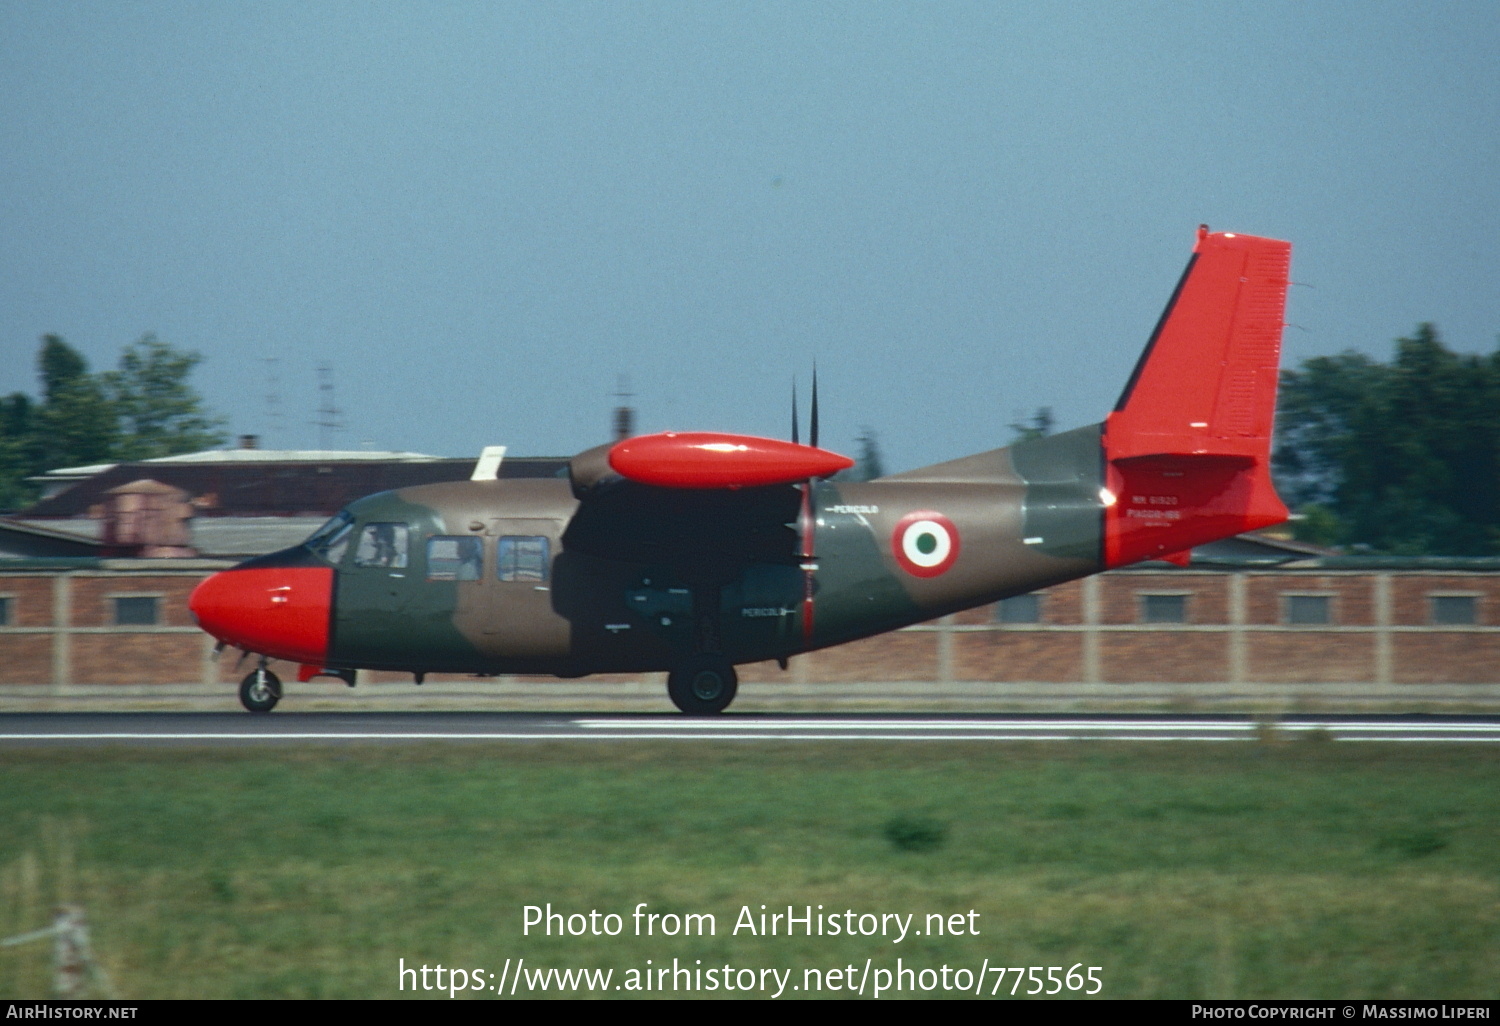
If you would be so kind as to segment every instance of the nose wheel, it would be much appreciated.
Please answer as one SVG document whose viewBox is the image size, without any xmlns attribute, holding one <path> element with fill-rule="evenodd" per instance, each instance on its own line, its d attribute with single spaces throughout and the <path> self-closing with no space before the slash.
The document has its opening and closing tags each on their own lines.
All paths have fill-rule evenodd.
<svg viewBox="0 0 1500 1026">
<path fill-rule="evenodd" d="M 280 679 L 264 667 L 260 667 L 248 674 L 240 683 L 239 696 L 243 706 L 252 713 L 266 713 L 271 711 L 279 701 L 282 695 Z"/>
<path fill-rule="evenodd" d="M 733 700 L 737 691 L 737 675 L 732 665 L 720 656 L 700 654 L 668 674 L 668 695 L 680 711 L 689 715 L 712 715 L 722 712 Z"/>
</svg>

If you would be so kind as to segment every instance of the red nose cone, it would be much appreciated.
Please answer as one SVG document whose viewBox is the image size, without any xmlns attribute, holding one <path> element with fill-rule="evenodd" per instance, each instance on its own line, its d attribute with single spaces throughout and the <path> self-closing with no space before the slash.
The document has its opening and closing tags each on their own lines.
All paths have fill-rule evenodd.
<svg viewBox="0 0 1500 1026">
<path fill-rule="evenodd" d="M 214 574 L 200 584 L 190 596 L 188 605 L 202 629 L 222 641 L 248 651 L 294 662 L 323 664 L 327 655 L 334 570 L 326 567 L 237 568 Z"/>
<path fill-rule="evenodd" d="M 662 487 L 705 489 L 750 487 L 791 483 L 830 475 L 853 465 L 852 459 L 826 450 L 775 439 L 723 433 L 668 433 L 630 438 L 615 445 L 608 454 L 611 467 L 625 478 Z"/>
</svg>

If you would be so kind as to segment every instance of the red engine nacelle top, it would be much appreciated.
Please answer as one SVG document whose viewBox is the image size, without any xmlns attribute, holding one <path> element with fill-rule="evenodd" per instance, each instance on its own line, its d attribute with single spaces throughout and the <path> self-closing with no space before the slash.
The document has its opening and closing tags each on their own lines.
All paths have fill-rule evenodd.
<svg viewBox="0 0 1500 1026">
<path fill-rule="evenodd" d="M 853 459 L 826 450 L 777 439 L 713 432 L 668 432 L 625 439 L 609 450 L 609 465 L 624 477 L 642 483 L 671 488 L 704 489 L 752 487 L 791 483 L 830 475 L 854 465 Z"/>
</svg>

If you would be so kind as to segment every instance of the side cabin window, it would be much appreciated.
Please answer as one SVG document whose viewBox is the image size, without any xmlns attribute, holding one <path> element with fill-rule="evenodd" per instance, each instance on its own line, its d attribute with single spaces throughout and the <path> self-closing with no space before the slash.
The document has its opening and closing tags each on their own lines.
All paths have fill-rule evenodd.
<svg viewBox="0 0 1500 1026">
<path fill-rule="evenodd" d="M 480 579 L 482 563 L 482 539 L 470 536 L 431 536 L 427 542 L 427 581 L 472 581 Z"/>
<path fill-rule="evenodd" d="M 408 565 L 409 526 L 403 523 L 369 523 L 363 527 L 355 553 L 355 565 L 363 567 L 404 568 Z"/>
<path fill-rule="evenodd" d="M 498 539 L 497 554 L 497 577 L 503 581 L 523 581 L 543 583 L 548 580 L 549 556 L 549 539 L 544 536 L 502 536 Z"/>
</svg>

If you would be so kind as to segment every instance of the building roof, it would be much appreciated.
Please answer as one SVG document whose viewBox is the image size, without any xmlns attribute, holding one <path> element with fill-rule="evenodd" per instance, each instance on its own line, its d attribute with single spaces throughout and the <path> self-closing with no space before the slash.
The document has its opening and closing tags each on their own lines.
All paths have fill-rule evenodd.
<svg viewBox="0 0 1500 1026">
<path fill-rule="evenodd" d="M 381 491 L 470 478 L 476 462 L 473 458 L 447 459 L 411 453 L 388 453 L 238 449 L 211 451 L 161 459 L 59 470 L 38 478 L 43 482 L 64 485 L 18 515 L 29 520 L 88 517 L 106 500 L 109 490 L 146 478 L 183 491 L 191 498 L 198 518 L 233 517 L 325 517 L 358 498 Z M 567 459 L 547 457 L 509 457 L 500 465 L 500 478 L 554 477 L 566 472 Z"/>
<path fill-rule="evenodd" d="M 1276 565 L 1320 559 L 1337 554 L 1334 550 L 1260 532 L 1252 532 L 1221 539 L 1192 549 L 1192 565 L 1237 566 Z"/>
<path fill-rule="evenodd" d="M 328 518 L 319 515 L 308 517 L 287 516 L 194 518 L 190 523 L 192 546 L 201 558 L 239 560 L 295 546 L 311 535 Z M 8 527 L 38 538 L 54 538 L 75 543 L 69 550 L 42 553 L 34 546 L 27 548 L 0 533 L 0 558 L 28 555 L 98 555 L 102 553 L 104 520 L 100 519 L 46 520 L 32 521 L 0 518 L 0 532 Z"/>
<path fill-rule="evenodd" d="M 307 539 L 327 518 L 319 517 L 276 517 L 198 518 L 192 522 L 193 545 L 200 556 L 211 558 L 242 559 L 292 547 Z"/>
<path fill-rule="evenodd" d="M 17 559 L 67 557 L 97 557 L 102 552 L 96 529 L 92 536 L 49 526 L 23 523 L 10 518 L 0 518 L 0 561 Z M 97 527 L 97 522 L 87 521 L 88 526 Z"/>
<path fill-rule="evenodd" d="M 357 450 L 270 450 L 243 446 L 238 448 L 208 450 L 138 461 L 134 465 L 179 464 L 183 463 L 200 464 L 250 463 L 255 464 L 288 463 L 342 463 L 372 461 L 388 463 L 403 462 L 430 462 L 441 458 L 413 452 Z M 93 478 L 120 465 L 115 463 L 99 464 L 57 468 L 27 479 L 41 486 L 44 500 L 60 493 L 79 482 Z"/>
</svg>

